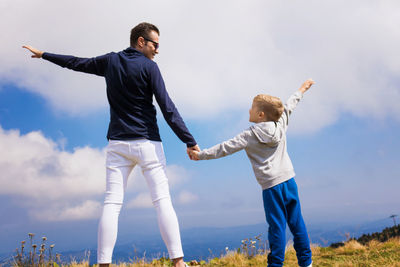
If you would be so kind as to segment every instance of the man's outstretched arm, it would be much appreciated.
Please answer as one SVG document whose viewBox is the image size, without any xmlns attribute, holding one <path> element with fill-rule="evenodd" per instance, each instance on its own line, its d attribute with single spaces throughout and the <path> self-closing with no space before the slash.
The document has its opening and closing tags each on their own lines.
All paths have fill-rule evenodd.
<svg viewBox="0 0 400 267">
<path fill-rule="evenodd" d="M 34 48 L 28 45 L 23 45 L 25 46 L 21 46 L 26 49 L 27 49 L 31 52 L 32 52 L 33 55 L 30 56 L 33 58 L 41 58 L 44 52 Z"/>
<path fill-rule="evenodd" d="M 41 51 L 28 45 L 24 45 L 23 47 L 29 50 L 33 55 L 30 57 L 35 58 L 42 58 L 60 66 L 77 71 L 93 74 L 101 76 L 104 76 L 105 72 L 108 62 L 109 54 L 97 57 L 89 58 L 81 58 L 73 56 L 68 55 L 64 55 L 54 54 L 46 52 Z"/>
</svg>

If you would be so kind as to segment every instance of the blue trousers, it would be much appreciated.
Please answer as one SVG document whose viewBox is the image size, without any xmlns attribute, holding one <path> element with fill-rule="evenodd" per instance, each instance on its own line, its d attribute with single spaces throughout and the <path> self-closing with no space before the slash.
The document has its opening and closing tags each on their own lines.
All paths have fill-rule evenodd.
<svg viewBox="0 0 400 267">
<path fill-rule="evenodd" d="M 293 236 L 294 246 L 297 257 L 299 266 L 308 266 L 312 263 L 310 244 L 305 224 L 302 217 L 296 181 L 292 177 L 292 179 L 268 189 L 263 190 L 263 199 L 266 218 L 269 225 L 268 234 L 268 239 L 270 248 L 270 252 L 268 256 L 268 266 L 273 267 L 283 266 L 285 254 L 286 240 L 285 236 L 286 230 L 286 225 L 287 223 Z"/>
</svg>

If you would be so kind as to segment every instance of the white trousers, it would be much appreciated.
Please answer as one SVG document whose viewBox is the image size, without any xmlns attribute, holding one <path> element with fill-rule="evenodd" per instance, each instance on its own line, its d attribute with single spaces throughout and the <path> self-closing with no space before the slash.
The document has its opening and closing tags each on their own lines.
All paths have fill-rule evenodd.
<svg viewBox="0 0 400 267">
<path fill-rule="evenodd" d="M 97 259 L 98 263 L 111 263 L 113 250 L 117 239 L 118 223 L 118 218 L 122 205 L 128 178 L 134 167 L 138 164 L 141 168 L 150 191 L 152 201 L 157 213 L 158 223 L 161 234 L 171 259 L 183 257 L 183 253 L 177 217 L 171 202 L 168 181 L 166 174 L 166 163 L 162 143 L 145 139 L 138 139 L 140 140 L 125 141 L 110 140 L 107 147 L 106 164 L 107 171 L 106 176 L 106 190 L 103 211 L 100 219 L 98 231 L 98 242 Z"/>
</svg>

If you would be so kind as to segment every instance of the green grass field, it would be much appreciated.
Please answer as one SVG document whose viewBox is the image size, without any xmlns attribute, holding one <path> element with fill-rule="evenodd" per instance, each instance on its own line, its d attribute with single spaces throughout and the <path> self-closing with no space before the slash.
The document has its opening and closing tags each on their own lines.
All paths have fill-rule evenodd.
<svg viewBox="0 0 400 267">
<path fill-rule="evenodd" d="M 313 266 L 316 267 L 357 267 L 372 267 L 376 266 L 393 267 L 400 267 L 400 238 L 394 238 L 383 243 L 376 241 L 372 241 L 364 246 L 353 240 L 346 242 L 344 246 L 338 248 L 320 247 L 316 246 L 312 248 L 313 256 Z M 224 257 L 211 259 L 208 263 L 204 262 L 200 264 L 193 265 L 188 262 L 191 266 L 214 267 L 220 266 L 233 267 L 240 267 L 251 266 L 256 267 L 267 266 L 267 255 L 258 255 L 254 257 L 247 257 L 241 253 L 228 253 Z M 171 266 L 170 262 L 161 258 L 160 260 L 155 260 L 151 263 L 140 262 L 132 263 L 123 263 L 113 266 L 124 267 L 160 267 Z M 298 266 L 296 256 L 293 247 L 289 247 L 286 254 L 284 267 L 293 267 Z M 80 263 L 74 263 L 68 266 L 75 267 L 83 267 L 89 265 L 84 262 Z"/>
</svg>

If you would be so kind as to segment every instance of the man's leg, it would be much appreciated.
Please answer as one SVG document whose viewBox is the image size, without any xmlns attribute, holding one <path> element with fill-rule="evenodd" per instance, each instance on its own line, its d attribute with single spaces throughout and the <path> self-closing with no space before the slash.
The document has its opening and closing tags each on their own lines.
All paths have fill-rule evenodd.
<svg viewBox="0 0 400 267">
<path fill-rule="evenodd" d="M 285 195 L 286 195 L 287 203 L 286 207 L 288 216 L 288 224 L 291 231 L 293 235 L 294 246 L 298 260 L 298 264 L 303 267 L 309 266 L 312 261 L 312 253 L 310 248 L 310 244 L 307 231 L 301 212 L 300 202 L 298 196 L 298 192 L 297 185 L 294 179 L 292 179 L 286 182 Z"/>
<path fill-rule="evenodd" d="M 271 188 L 263 190 L 263 199 L 265 212 L 267 221 L 269 225 L 268 232 L 268 239 L 270 248 L 270 252 L 268 256 L 268 267 L 279 267 L 283 266 L 284 257 L 285 257 L 286 240 L 285 236 L 286 224 L 286 215 L 285 210 L 284 203 L 281 192 L 281 183 Z"/>
<path fill-rule="evenodd" d="M 141 167 L 150 191 L 152 201 L 157 213 L 159 228 L 163 239 L 171 259 L 174 259 L 174 266 L 185 266 L 183 260 L 183 252 L 181 242 L 178 220 L 170 198 L 169 187 L 166 172 L 165 158 L 161 142 L 149 141 L 141 145 L 141 158 L 139 162 Z"/>
<path fill-rule="evenodd" d="M 104 267 L 111 263 L 113 250 L 116 242 L 118 229 L 118 218 L 122 206 L 124 194 L 128 177 L 134 167 L 133 162 L 122 155 L 125 151 L 127 147 L 123 142 L 116 143 L 111 141 L 110 142 L 107 148 L 106 163 L 106 190 L 103 211 L 99 222 L 98 231 L 98 239 L 97 262 Z"/>
</svg>

